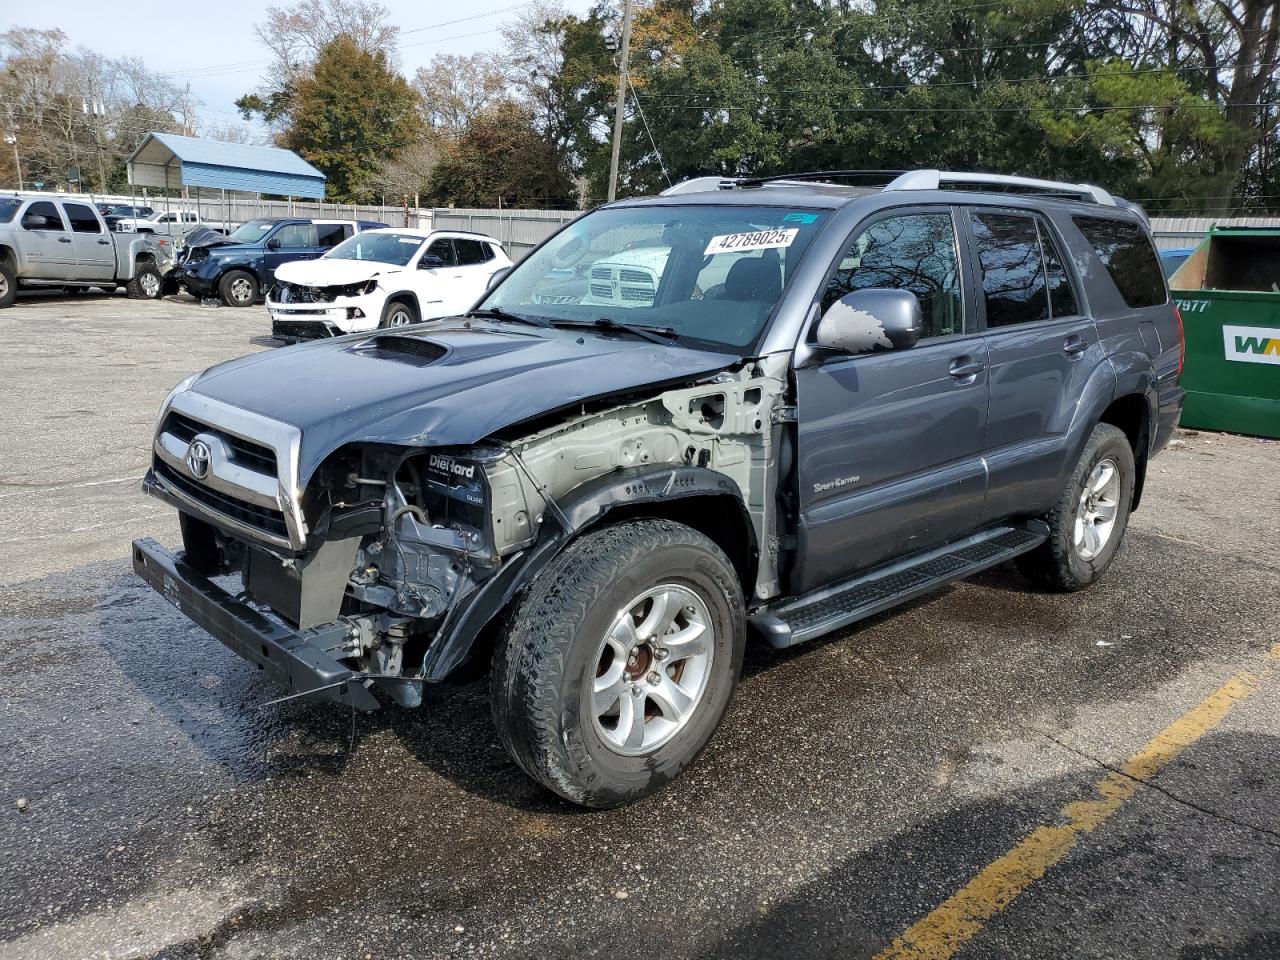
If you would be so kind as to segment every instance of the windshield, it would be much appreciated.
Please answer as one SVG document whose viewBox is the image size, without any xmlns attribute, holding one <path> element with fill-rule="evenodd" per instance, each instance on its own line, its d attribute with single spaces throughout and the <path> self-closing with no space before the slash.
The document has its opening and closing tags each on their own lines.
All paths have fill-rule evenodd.
<svg viewBox="0 0 1280 960">
<path fill-rule="evenodd" d="M 13 220 L 22 202 L 21 199 L 11 198 L 0 199 L 0 223 L 7 223 Z"/>
<path fill-rule="evenodd" d="M 400 266 L 406 266 L 425 241 L 423 237 L 398 233 L 367 232 L 356 234 L 339 244 L 325 255 L 324 259 L 371 261 Z"/>
<path fill-rule="evenodd" d="M 668 328 L 680 337 L 723 347 L 745 348 L 757 339 L 826 214 L 816 210 L 719 205 L 628 207 L 599 210 L 576 221 L 522 261 L 479 307 L 537 316 L 556 322 L 594 323 L 602 319 L 630 325 Z"/>
<path fill-rule="evenodd" d="M 252 220 L 244 223 L 228 235 L 229 240 L 240 243 L 253 243 L 261 239 L 276 225 L 277 221 L 271 220 Z"/>
</svg>

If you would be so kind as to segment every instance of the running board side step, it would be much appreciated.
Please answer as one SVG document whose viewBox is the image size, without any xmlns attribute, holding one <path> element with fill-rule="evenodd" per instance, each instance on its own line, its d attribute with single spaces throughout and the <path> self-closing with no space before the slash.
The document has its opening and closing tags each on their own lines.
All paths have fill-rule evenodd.
<svg viewBox="0 0 1280 960">
<path fill-rule="evenodd" d="M 878 568 L 854 578 L 772 607 L 766 607 L 748 617 L 748 623 L 775 648 L 789 647 L 831 632 L 999 564 L 1034 549 L 1047 539 L 1047 528 L 1041 521 L 1033 521 L 1024 526 L 995 528 L 926 553 Z"/>
</svg>

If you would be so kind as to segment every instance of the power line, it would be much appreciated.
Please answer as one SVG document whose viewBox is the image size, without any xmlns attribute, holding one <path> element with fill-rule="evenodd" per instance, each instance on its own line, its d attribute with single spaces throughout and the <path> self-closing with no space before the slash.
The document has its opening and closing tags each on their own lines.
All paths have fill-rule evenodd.
<svg viewBox="0 0 1280 960">
<path fill-rule="evenodd" d="M 661 172 L 668 185 L 672 187 L 672 181 L 668 174 L 660 151 L 657 146 L 644 113 L 639 96 L 628 77 L 627 84 L 636 103 L 637 110 L 658 161 Z"/>
<path fill-rule="evenodd" d="M 268 65 L 273 58 L 268 57 L 220 64 L 216 64 L 160 73 L 159 76 L 174 78 L 194 78 L 226 72 L 236 73 L 245 72 L 247 68 Z M 483 18 L 499 15 L 530 6 L 535 0 L 525 0 L 525 2 L 466 17 L 424 25 L 399 31 L 400 36 L 437 29 Z M 398 45 L 402 47 L 414 47 L 430 43 L 443 42 L 496 32 L 499 28 L 475 33 Z"/>
</svg>

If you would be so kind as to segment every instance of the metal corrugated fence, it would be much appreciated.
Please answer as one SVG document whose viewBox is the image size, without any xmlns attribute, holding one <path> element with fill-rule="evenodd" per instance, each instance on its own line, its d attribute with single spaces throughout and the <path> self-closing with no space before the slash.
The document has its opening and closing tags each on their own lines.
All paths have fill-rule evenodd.
<svg viewBox="0 0 1280 960">
<path fill-rule="evenodd" d="M 583 211 L 514 209 L 506 210 L 459 208 L 436 208 L 429 211 L 431 218 L 430 226 L 439 229 L 467 230 L 487 234 L 501 242 L 513 260 L 518 260 L 544 239 L 563 225 L 582 215 Z"/>
<path fill-rule="evenodd" d="M 1280 217 L 1234 217 L 1220 218 L 1198 217 L 1151 217 L 1152 232 L 1158 249 L 1164 250 L 1197 246 L 1205 237 L 1212 226 L 1243 226 L 1280 227 Z"/>
</svg>

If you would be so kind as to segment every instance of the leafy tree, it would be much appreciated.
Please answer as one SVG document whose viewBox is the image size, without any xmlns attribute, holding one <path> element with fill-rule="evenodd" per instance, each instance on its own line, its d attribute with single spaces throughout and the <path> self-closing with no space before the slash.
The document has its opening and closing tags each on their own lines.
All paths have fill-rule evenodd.
<svg viewBox="0 0 1280 960">
<path fill-rule="evenodd" d="M 431 179 L 431 197 L 438 204 L 479 207 L 510 206 L 544 207 L 572 207 L 574 199 L 573 183 L 561 166 L 558 152 L 533 125 L 533 118 L 528 110 L 506 100 L 474 118 L 466 131 L 449 147 L 436 166 Z"/>
<path fill-rule="evenodd" d="M 390 69 L 384 54 L 365 51 L 352 39 L 342 34 L 321 48 L 312 72 L 294 80 L 287 127 L 279 138 L 280 145 L 294 150 L 327 175 L 327 198 L 344 203 L 368 198 L 368 182 L 386 159 L 422 138 L 423 130 L 416 110 L 417 98 L 405 79 Z"/>
</svg>

